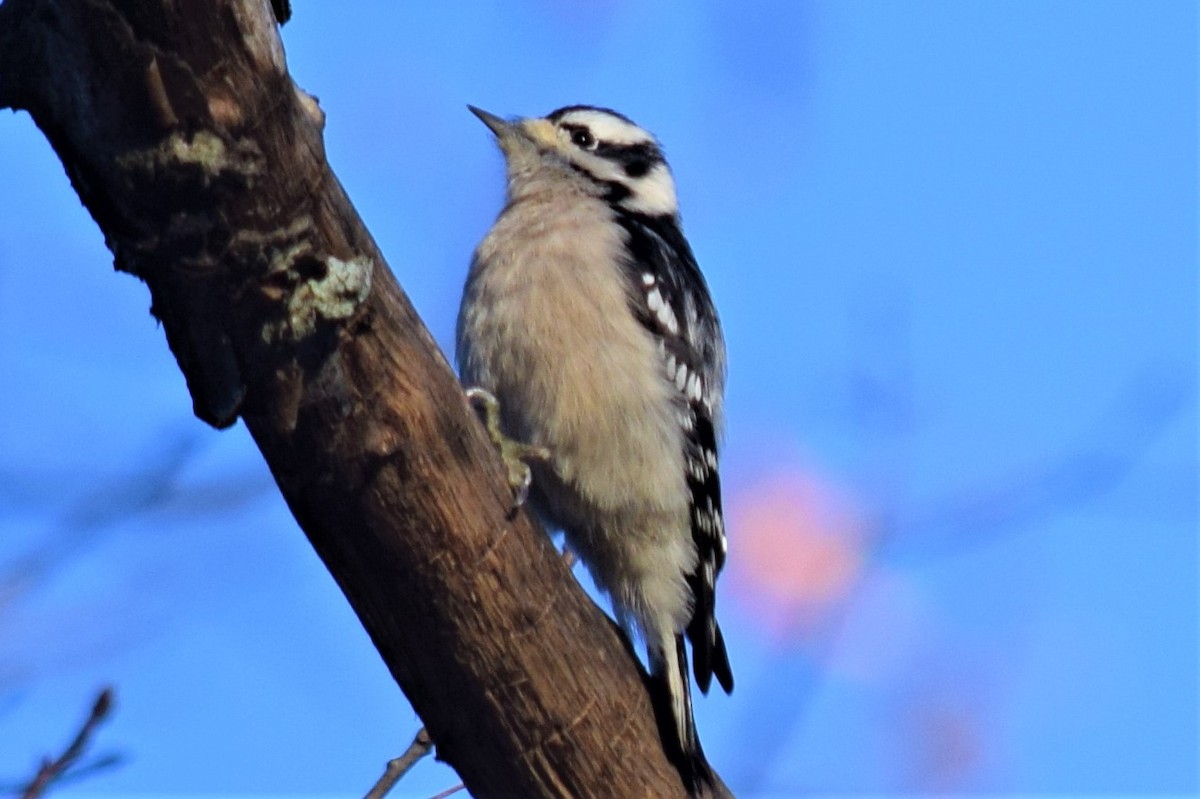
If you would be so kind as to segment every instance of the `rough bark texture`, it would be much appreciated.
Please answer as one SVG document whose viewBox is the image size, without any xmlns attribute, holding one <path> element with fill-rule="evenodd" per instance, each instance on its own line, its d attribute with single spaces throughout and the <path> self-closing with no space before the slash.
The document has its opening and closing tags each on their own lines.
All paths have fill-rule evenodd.
<svg viewBox="0 0 1200 799">
<path fill-rule="evenodd" d="M 452 375 L 324 160 L 321 110 L 290 80 L 268 0 L 5 0 L 0 7 L 0 106 L 28 110 L 62 160 L 73 185 L 105 235 L 117 267 L 144 280 L 201 418 L 218 427 L 245 420 L 300 525 L 353 606 L 395 678 L 426 724 L 439 752 L 476 796 L 567 797 L 682 796 L 684 787 L 662 751 L 640 671 L 616 631 L 576 584 L 545 537 L 523 517 L 505 520 L 509 496 L 498 462 Z"/>
</svg>

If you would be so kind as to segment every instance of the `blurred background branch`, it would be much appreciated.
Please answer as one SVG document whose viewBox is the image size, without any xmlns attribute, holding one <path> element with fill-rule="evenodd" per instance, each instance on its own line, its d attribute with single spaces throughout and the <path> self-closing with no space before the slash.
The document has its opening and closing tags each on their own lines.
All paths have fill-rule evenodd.
<svg viewBox="0 0 1200 799">
<path fill-rule="evenodd" d="M 83 761 L 100 725 L 107 720 L 113 709 L 114 696 L 112 688 L 104 688 L 97 696 L 88 715 L 62 754 L 56 757 L 46 757 L 33 778 L 16 793 L 23 799 L 38 799 L 47 795 L 51 788 L 66 781 L 77 780 L 89 775 L 112 768 L 120 763 L 119 756 L 112 754 L 101 755 L 87 762 Z"/>
</svg>

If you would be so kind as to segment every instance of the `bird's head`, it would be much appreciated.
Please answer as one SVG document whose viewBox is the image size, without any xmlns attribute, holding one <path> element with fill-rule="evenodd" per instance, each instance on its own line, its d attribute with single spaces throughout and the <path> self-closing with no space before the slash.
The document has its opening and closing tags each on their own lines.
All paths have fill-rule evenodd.
<svg viewBox="0 0 1200 799">
<path fill-rule="evenodd" d="M 467 106 L 495 135 L 506 159 L 511 192 L 518 194 L 523 184 L 557 176 L 582 186 L 627 211 L 655 216 L 677 214 L 677 202 L 673 178 L 655 137 L 623 115 L 605 108 L 577 105 L 561 108 L 544 117 L 505 119 L 472 106 Z"/>
</svg>

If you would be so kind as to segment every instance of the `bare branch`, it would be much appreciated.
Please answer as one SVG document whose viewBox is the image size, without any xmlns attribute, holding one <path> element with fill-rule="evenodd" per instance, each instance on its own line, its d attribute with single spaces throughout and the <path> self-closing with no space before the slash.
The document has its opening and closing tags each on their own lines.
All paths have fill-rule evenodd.
<svg viewBox="0 0 1200 799">
<path fill-rule="evenodd" d="M 433 743 L 425 729 L 421 727 L 407 750 L 400 756 L 389 761 L 383 775 L 366 795 L 363 799 L 382 799 L 417 762 L 424 757 L 431 751 Z"/>
<path fill-rule="evenodd" d="M 23 789 L 21 795 L 22 799 L 37 799 L 43 795 L 52 784 L 61 779 L 80 759 L 86 751 L 97 728 L 110 715 L 113 705 L 113 690 L 105 687 L 98 695 L 87 718 L 77 732 L 69 745 L 59 757 L 45 759 L 34 778 Z"/>
</svg>

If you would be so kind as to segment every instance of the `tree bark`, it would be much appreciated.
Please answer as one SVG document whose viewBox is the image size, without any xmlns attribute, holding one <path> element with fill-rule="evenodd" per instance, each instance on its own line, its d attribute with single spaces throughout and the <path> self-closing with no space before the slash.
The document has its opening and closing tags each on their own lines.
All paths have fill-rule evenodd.
<svg viewBox="0 0 1200 799">
<path fill-rule="evenodd" d="M 267 0 L 5 0 L 0 7 L 0 106 L 27 110 L 56 150 L 75 189 L 103 232 L 118 269 L 143 279 L 201 419 L 220 428 L 244 419 L 298 522 L 357 613 L 391 672 L 427 726 L 441 759 L 451 763 L 473 795 L 537 797 L 682 796 L 683 783 L 664 755 L 640 669 L 618 632 L 575 582 L 546 537 L 523 515 L 506 520 L 510 496 L 498 461 L 455 380 L 324 159 L 321 110 L 291 79 Z"/>
</svg>

